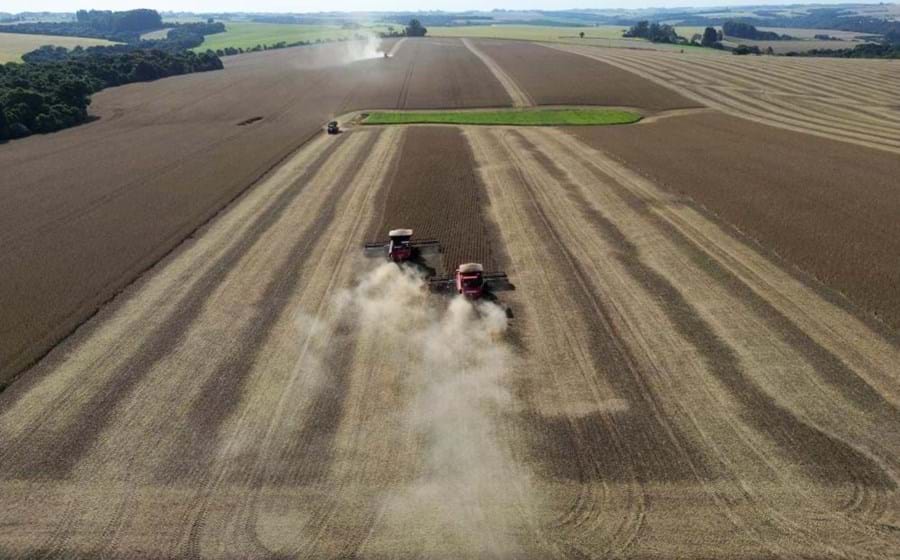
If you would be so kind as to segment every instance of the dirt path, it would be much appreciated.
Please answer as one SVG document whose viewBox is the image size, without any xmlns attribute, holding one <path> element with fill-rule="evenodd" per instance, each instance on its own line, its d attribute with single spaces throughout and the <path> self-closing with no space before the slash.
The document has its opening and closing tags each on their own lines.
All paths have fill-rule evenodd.
<svg viewBox="0 0 900 560">
<path fill-rule="evenodd" d="M 504 69 L 497 64 L 494 60 L 477 47 L 468 39 L 461 39 L 462 43 L 486 65 L 497 79 L 503 86 L 512 101 L 514 107 L 530 107 L 536 104 L 527 93 L 506 73 Z"/>
</svg>

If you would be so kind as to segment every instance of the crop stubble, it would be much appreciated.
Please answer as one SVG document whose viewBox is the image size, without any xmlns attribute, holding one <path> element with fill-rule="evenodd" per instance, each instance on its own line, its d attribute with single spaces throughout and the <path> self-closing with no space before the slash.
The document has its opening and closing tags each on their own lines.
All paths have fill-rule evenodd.
<svg viewBox="0 0 900 560">
<path fill-rule="evenodd" d="M 897 179 L 900 174 L 900 160 L 878 151 L 748 122 L 723 114 L 707 114 L 667 119 L 633 128 L 571 130 L 581 139 L 608 152 L 672 192 L 688 196 L 759 243 L 897 329 L 900 325 L 900 207 Z"/>
<path fill-rule="evenodd" d="M 545 497 L 558 519 L 547 521 L 571 547 L 584 551 L 607 550 L 640 557 L 655 549 L 667 556 L 718 555 L 755 549 L 755 554 L 833 554 L 836 550 L 879 557 L 896 545 L 896 536 L 878 525 L 879 517 L 893 508 L 898 465 L 896 429 L 881 429 L 898 421 L 895 361 L 899 356 L 896 341 L 886 340 L 693 209 L 601 153 L 558 131 L 517 131 L 468 130 L 520 290 L 528 298 L 515 298 L 526 352 L 519 376 L 530 422 L 513 421 L 513 431 L 530 425 L 538 471 L 559 484 L 572 479 Z M 805 512 L 842 511 L 857 491 L 867 506 L 842 514 L 825 527 Z M 573 528 L 593 518 L 598 531 Z M 596 333 L 593 343 L 584 340 L 585 333 Z"/>
<path fill-rule="evenodd" d="M 0 396 L 0 493 L 3 555 L 60 554 L 112 557 L 223 557 L 238 551 L 244 557 L 416 557 L 433 554 L 477 557 L 479 551 L 535 558 L 602 555 L 636 557 L 890 557 L 898 547 L 896 485 L 900 476 L 899 345 L 894 335 L 875 332 L 841 301 L 832 301 L 720 221 L 673 191 L 668 177 L 693 158 L 726 157 L 733 118 L 706 114 L 679 116 L 583 136 L 552 129 L 422 127 L 360 129 L 336 138 L 320 136 L 166 259 Z M 518 289 L 503 296 L 516 312 L 511 341 L 518 352 L 508 380 L 513 401 L 492 411 L 496 443 L 516 459 L 507 468 L 515 490 L 502 497 L 458 488 L 469 508 L 449 523 L 426 514 L 400 518 L 411 525 L 393 526 L 393 495 L 417 481 L 429 442 L 403 419 L 415 386 L 403 337 L 384 338 L 391 325 L 342 324 L 329 295 L 351 284 L 366 266 L 358 245 L 401 225 L 444 242 L 448 264 L 471 259 L 506 267 Z M 637 155 L 638 148 L 680 134 L 693 138 L 711 136 L 671 161 L 649 158 L 651 174 Z M 765 177 L 800 134 L 785 131 L 784 143 L 737 173 Z M 728 205 L 713 193 L 691 195 L 708 207 Z M 880 153 L 861 148 L 858 154 L 880 171 Z M 444 539 L 472 522 L 482 530 Z M 72 455 L 66 441 L 84 437 Z"/>
<path fill-rule="evenodd" d="M 0 329 L 0 380 L 7 380 L 59 340 L 107 300 L 293 150 L 313 136 L 329 118 L 358 108 L 435 108 L 508 104 L 508 97 L 481 62 L 457 41 L 444 39 L 457 47 L 407 40 L 393 58 L 334 65 L 331 46 L 304 47 L 228 58 L 225 71 L 191 75 L 107 90 L 95 96 L 92 110 L 102 118 L 98 122 L 53 134 L 14 142 L 0 148 L 0 164 L 9 180 L 0 185 L 3 252 L 0 257 L 5 274 L 0 277 L 0 306 L 4 311 Z M 434 71 L 446 62 L 456 70 L 449 75 L 451 93 L 434 96 L 439 82 L 449 76 Z M 259 115 L 264 118 L 244 127 L 236 125 Z"/>
<path fill-rule="evenodd" d="M 599 49 L 554 45 L 553 49 L 576 53 L 623 69 L 684 95 L 694 101 L 732 115 L 776 127 L 875 148 L 895 154 L 900 153 L 900 116 L 897 112 L 897 95 L 900 79 L 891 60 L 866 60 L 766 57 L 721 57 L 698 54 L 688 56 L 671 53 L 646 53 L 621 49 Z"/>
</svg>

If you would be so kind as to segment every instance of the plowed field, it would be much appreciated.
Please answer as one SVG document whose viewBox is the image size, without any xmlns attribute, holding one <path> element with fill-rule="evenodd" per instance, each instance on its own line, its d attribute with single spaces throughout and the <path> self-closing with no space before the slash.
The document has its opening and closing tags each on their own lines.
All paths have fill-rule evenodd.
<svg viewBox="0 0 900 560">
<path fill-rule="evenodd" d="M 481 126 L 356 126 L 337 136 L 314 135 L 219 212 L 0 393 L 0 558 L 106 558 L 894 558 L 900 546 L 900 336 L 872 310 L 889 309 L 896 196 L 889 181 L 898 162 L 889 151 L 758 124 L 704 107 L 683 107 L 678 94 L 647 83 L 648 100 L 671 94 L 672 104 L 639 107 L 649 117 L 638 124 L 596 130 Z M 441 61 L 470 53 L 473 75 L 486 73 L 499 100 L 541 99 L 520 70 L 491 58 L 488 47 L 409 40 L 383 72 L 356 62 L 354 74 L 298 62 L 308 78 L 340 89 L 343 77 L 400 107 L 410 102 L 421 57 L 434 56 L 428 71 L 441 75 Z M 441 241 L 445 269 L 470 260 L 507 272 L 516 289 L 496 294 L 503 305 L 431 295 L 418 272 L 364 257 L 361 247 L 398 226 Z M 170 191 L 131 187 L 148 199 L 143 223 L 132 213 L 96 224 L 161 236 L 163 218 L 190 200 L 181 184 Z M 289 122 L 302 122 L 307 93 L 296 93 L 254 138 L 287 141 Z M 57 217 L 54 223 L 29 210 L 40 231 L 64 240 L 66 209 L 23 189 L 17 195 Z M 244 94 L 221 87 L 210 102 L 178 117 L 206 119 L 215 132 L 223 99 Z M 587 58 L 546 49 L 553 61 L 616 77 L 621 70 Z M 253 54 L 230 63 L 257 82 L 260 62 Z M 75 270 L 68 293 L 84 293 L 93 269 Z M 9 144 L 21 165 L 50 157 Z M 348 88 L 335 111 L 362 102 L 364 91 Z M 144 133 L 156 126 L 131 113 L 117 118 Z M 295 82 L 269 81 L 273 97 L 289 97 Z M 239 173 L 244 156 L 236 151 L 220 173 Z M 31 143 L 73 150 L 57 134 Z M 41 293 L 18 278 L 7 293 Z M 162 170 L 141 175 L 142 185 L 162 184 Z M 602 103 L 606 90 L 596 88 L 579 103 Z M 151 86 L 186 90 L 184 80 L 163 80 Z M 828 245 L 842 237 L 854 240 L 856 252 Z M 124 87 L 113 99 L 140 100 L 140 93 Z M 51 316 L 22 307 L 22 321 Z M 69 133 L 92 134 L 106 119 Z M 141 245 L 117 249 L 136 260 Z M 851 258 L 870 270 L 852 276 Z M 120 149 L 99 138 L 91 149 Z M 408 84 L 392 79 L 413 66 Z M 756 148 L 740 152 L 742 133 Z M 83 250 L 73 235 L 65 251 Z M 573 86 L 559 81 L 557 97 Z M 92 173 L 88 164 L 69 173 Z"/>
</svg>

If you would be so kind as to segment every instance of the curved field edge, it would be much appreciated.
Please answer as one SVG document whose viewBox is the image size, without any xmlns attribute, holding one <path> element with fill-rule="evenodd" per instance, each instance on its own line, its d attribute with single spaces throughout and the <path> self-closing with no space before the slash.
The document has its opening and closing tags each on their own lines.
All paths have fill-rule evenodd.
<svg viewBox="0 0 900 560">
<path fill-rule="evenodd" d="M 440 111 L 418 112 L 393 111 L 385 112 L 372 112 L 363 120 L 363 124 L 374 125 L 419 124 L 495 125 L 526 126 L 581 126 L 631 124 L 640 121 L 643 116 L 636 112 L 608 109 L 589 109 L 529 109 L 478 111 Z"/>
</svg>

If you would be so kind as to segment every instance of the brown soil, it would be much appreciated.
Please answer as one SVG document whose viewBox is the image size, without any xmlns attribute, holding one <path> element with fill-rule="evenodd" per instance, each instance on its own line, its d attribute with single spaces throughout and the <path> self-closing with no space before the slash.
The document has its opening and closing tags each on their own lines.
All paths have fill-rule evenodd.
<svg viewBox="0 0 900 560">
<path fill-rule="evenodd" d="M 610 154 L 672 192 L 685 195 L 785 259 L 895 327 L 900 328 L 900 212 L 900 192 L 897 188 L 900 160 L 879 151 L 753 123 L 721 114 L 708 113 L 667 119 L 637 127 L 572 129 L 573 134 Z"/>
<path fill-rule="evenodd" d="M 700 106 L 697 102 L 684 97 L 665 87 L 650 83 L 632 73 L 604 63 L 568 53 L 535 44 L 506 41 L 470 40 L 473 44 L 503 68 L 511 77 L 539 105 L 598 105 L 636 107 L 651 110 L 659 110 Z"/>
<path fill-rule="evenodd" d="M 383 240 L 390 229 L 405 227 L 412 228 L 417 238 L 437 239 L 442 245 L 444 272 L 448 273 L 464 262 L 481 262 L 487 269 L 494 270 L 500 265 L 492 250 L 488 227 L 483 218 L 488 203 L 470 148 L 457 127 L 408 127 L 404 132 L 403 148 L 398 161 L 398 166 L 386 188 L 380 223 L 369 235 L 371 240 Z"/>
<path fill-rule="evenodd" d="M 110 89 L 95 96 L 92 111 L 102 118 L 97 122 L 61 132 L 10 143 L 0 148 L 0 167 L 11 180 L 0 185 L 0 242 L 1 246 L 0 305 L 4 309 L 0 329 L 0 382 L 5 381 L 52 346 L 106 301 L 288 154 L 319 131 L 324 123 L 335 115 L 362 108 L 453 107 L 509 104 L 508 96 L 482 63 L 458 41 L 442 40 L 440 44 L 425 40 L 404 42 L 391 60 L 378 59 L 334 66 L 332 46 L 289 49 L 227 58 L 226 70 Z M 252 125 L 237 126 L 260 116 Z"/>
</svg>

